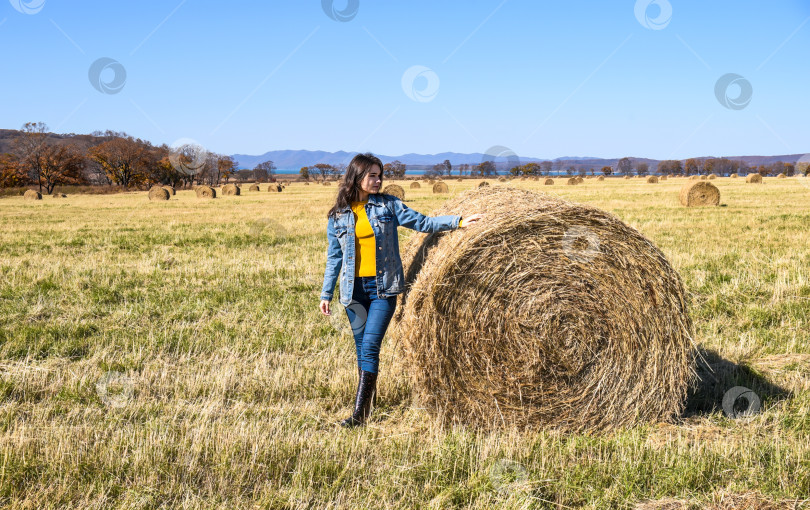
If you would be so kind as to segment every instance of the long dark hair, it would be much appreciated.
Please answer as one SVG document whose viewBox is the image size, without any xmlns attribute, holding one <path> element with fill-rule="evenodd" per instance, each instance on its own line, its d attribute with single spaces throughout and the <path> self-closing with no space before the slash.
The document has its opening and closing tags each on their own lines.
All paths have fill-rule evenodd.
<svg viewBox="0 0 810 510">
<path fill-rule="evenodd" d="M 358 201 L 361 190 L 361 183 L 374 164 L 380 167 L 380 177 L 381 183 L 383 178 L 383 164 L 379 158 L 370 153 L 364 153 L 358 154 L 352 159 L 347 168 L 345 174 L 339 183 L 337 193 L 336 202 L 327 214 L 327 218 L 334 216 L 337 211 L 349 206 L 351 201 Z"/>
</svg>

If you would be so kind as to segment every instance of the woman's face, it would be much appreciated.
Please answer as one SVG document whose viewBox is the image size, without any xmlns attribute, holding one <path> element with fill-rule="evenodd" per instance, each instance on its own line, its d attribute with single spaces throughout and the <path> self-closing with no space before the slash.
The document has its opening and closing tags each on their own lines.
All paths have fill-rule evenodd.
<svg viewBox="0 0 810 510">
<path fill-rule="evenodd" d="M 377 164 L 371 166 L 361 182 L 361 190 L 370 194 L 374 194 L 379 192 L 382 180 L 381 170 Z"/>
</svg>

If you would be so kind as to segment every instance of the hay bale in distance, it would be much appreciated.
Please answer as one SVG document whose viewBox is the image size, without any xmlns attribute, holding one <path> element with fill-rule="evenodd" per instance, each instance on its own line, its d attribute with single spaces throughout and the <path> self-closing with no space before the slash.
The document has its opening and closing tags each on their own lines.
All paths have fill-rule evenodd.
<svg viewBox="0 0 810 510">
<path fill-rule="evenodd" d="M 382 191 L 382 193 L 391 195 L 395 196 L 401 200 L 405 200 L 405 193 L 404 189 L 400 186 L 396 184 L 388 184 Z"/>
<path fill-rule="evenodd" d="M 689 177 L 689 180 L 698 180 L 700 179 L 699 175 L 693 175 Z"/>
<path fill-rule="evenodd" d="M 649 175 L 651 176 L 647 176 L 646 181 L 648 183 L 658 183 L 659 181 L 658 177 L 653 175 Z"/>
<path fill-rule="evenodd" d="M 681 189 L 679 193 L 679 200 L 682 205 L 687 206 L 706 206 L 708 205 L 715 206 L 719 205 L 720 197 L 720 193 L 717 187 L 710 183 L 698 180 L 697 181 L 687 182 Z"/>
<path fill-rule="evenodd" d="M 66 198 L 67 196 L 66 194 L 60 193 L 53 193 L 52 196 L 54 198 Z"/>
<path fill-rule="evenodd" d="M 260 187 L 256 182 L 249 187 L 249 191 L 260 191 Z"/>
<path fill-rule="evenodd" d="M 602 175 L 601 175 L 597 177 L 597 181 L 604 181 L 605 179 L 606 178 Z"/>
<path fill-rule="evenodd" d="M 669 179 L 667 175 L 663 175 L 661 176 L 660 176 L 659 180 L 662 181 Z"/>
<path fill-rule="evenodd" d="M 42 197 L 41 193 L 35 190 L 30 189 L 25 191 L 24 195 L 24 199 L 29 200 L 40 200 L 43 198 Z"/>
<path fill-rule="evenodd" d="M 448 193 L 449 189 L 446 183 L 439 181 L 434 184 L 432 189 L 433 193 Z"/>
<path fill-rule="evenodd" d="M 241 195 L 241 188 L 235 184 L 230 183 L 223 186 L 222 191 L 223 196 L 237 196 Z"/>
<path fill-rule="evenodd" d="M 325 186 L 331 186 L 331 182 L 327 181 L 324 181 L 323 184 Z M 279 188 L 281 188 L 281 185 L 279 185 Z"/>
<path fill-rule="evenodd" d="M 572 178 L 568 178 L 566 182 L 567 185 L 576 185 L 580 182 L 574 177 L 570 177 Z"/>
<path fill-rule="evenodd" d="M 546 178 L 544 181 L 544 185 L 552 185 L 554 184 L 554 180 L 551 178 Z"/>
<path fill-rule="evenodd" d="M 746 183 L 762 183 L 763 181 L 761 174 L 757 173 L 752 173 L 747 175 L 746 179 Z"/>
<path fill-rule="evenodd" d="M 216 198 L 216 190 L 209 186 L 197 186 L 195 191 L 197 198 L 211 199 Z"/>
<path fill-rule="evenodd" d="M 776 178 L 781 179 L 783 179 L 787 177 L 786 174 L 782 173 L 779 173 L 776 177 Z"/>
<path fill-rule="evenodd" d="M 631 177 L 630 175 L 626 175 L 625 174 L 624 179 L 630 179 Z"/>
<path fill-rule="evenodd" d="M 412 235 L 403 254 L 408 289 L 392 327 L 393 343 L 403 346 L 399 359 L 413 382 L 419 404 L 454 421 L 485 427 L 545 427 L 563 430 L 606 430 L 642 422 L 668 421 L 681 415 L 689 383 L 694 380 L 693 349 L 685 289 L 679 277 L 659 249 L 637 231 L 606 211 L 526 190 L 506 187 L 472 189 L 449 201 L 430 215 L 485 213 L 490 220 L 463 232 Z"/>
<path fill-rule="evenodd" d="M 422 187 L 418 181 L 413 181 L 412 183 L 411 181 L 410 188 L 413 189 L 418 189 Z"/>
<path fill-rule="evenodd" d="M 176 190 L 174 187 L 167 185 L 163 185 L 162 187 L 168 191 L 171 197 L 176 195 Z"/>
<path fill-rule="evenodd" d="M 153 186 L 148 193 L 148 199 L 151 201 L 162 201 L 170 199 L 170 194 L 168 190 L 161 186 Z"/>
<path fill-rule="evenodd" d="M 708 175 L 708 179 L 711 180 L 716 179 L 718 176 L 716 174 L 712 173 Z"/>
<path fill-rule="evenodd" d="M 270 192 L 282 192 L 283 189 L 281 185 L 274 183 L 269 183 L 267 191 Z"/>
<path fill-rule="evenodd" d="M 575 177 L 577 181 L 577 184 L 580 184 L 584 182 L 584 179 L 580 176 L 576 176 L 578 177 Z"/>
<path fill-rule="evenodd" d="M 490 183 L 487 181 L 481 181 L 483 182 L 479 183 L 478 188 L 490 186 Z"/>
<path fill-rule="evenodd" d="M 700 175 L 699 178 L 701 180 L 706 180 L 708 179 L 708 175 L 704 174 L 702 175 Z"/>
<path fill-rule="evenodd" d="M 497 180 L 500 182 L 504 182 L 508 179 L 504 176 L 499 176 Z"/>
<path fill-rule="evenodd" d="M 738 178 L 738 174 L 737 173 L 733 173 L 728 177 L 733 178 Z"/>
</svg>

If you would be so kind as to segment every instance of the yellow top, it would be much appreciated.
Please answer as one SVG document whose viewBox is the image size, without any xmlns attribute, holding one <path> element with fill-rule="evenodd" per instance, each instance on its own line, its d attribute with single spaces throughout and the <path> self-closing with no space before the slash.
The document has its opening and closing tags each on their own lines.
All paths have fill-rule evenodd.
<svg viewBox="0 0 810 510">
<path fill-rule="evenodd" d="M 375 276 L 376 270 L 375 236 L 369 221 L 365 209 L 368 200 L 360 202 L 352 202 L 351 206 L 355 219 L 355 276 Z"/>
</svg>

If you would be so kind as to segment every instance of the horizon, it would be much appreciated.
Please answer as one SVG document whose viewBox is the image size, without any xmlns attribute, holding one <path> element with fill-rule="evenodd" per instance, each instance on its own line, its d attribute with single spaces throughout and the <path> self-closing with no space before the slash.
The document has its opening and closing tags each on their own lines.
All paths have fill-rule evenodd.
<svg viewBox="0 0 810 510">
<path fill-rule="evenodd" d="M 810 4 L 797 0 L 769 3 L 721 1 L 712 3 L 636 0 L 618 6 L 599 3 L 539 5 L 527 0 L 496 0 L 458 6 L 415 1 L 405 5 L 376 5 L 364 2 L 313 2 L 280 6 L 251 1 L 234 8 L 203 0 L 172 3 L 113 4 L 92 0 L 75 7 L 46 0 L 13 0 L 0 6 L 0 40 L 16 51 L 7 52 L 7 79 L 0 84 L 6 125 L 15 130 L 28 121 L 46 123 L 52 131 L 80 133 L 111 129 L 163 145 L 189 138 L 216 153 L 259 155 L 275 150 L 321 150 L 332 153 L 350 147 L 379 154 L 486 153 L 489 148 L 502 145 L 519 156 L 553 160 L 579 153 L 606 160 L 631 155 L 654 160 L 698 158 L 697 154 L 803 154 L 809 151 L 804 120 L 810 108 L 803 98 L 810 71 L 803 64 L 810 41 Z"/>
</svg>

